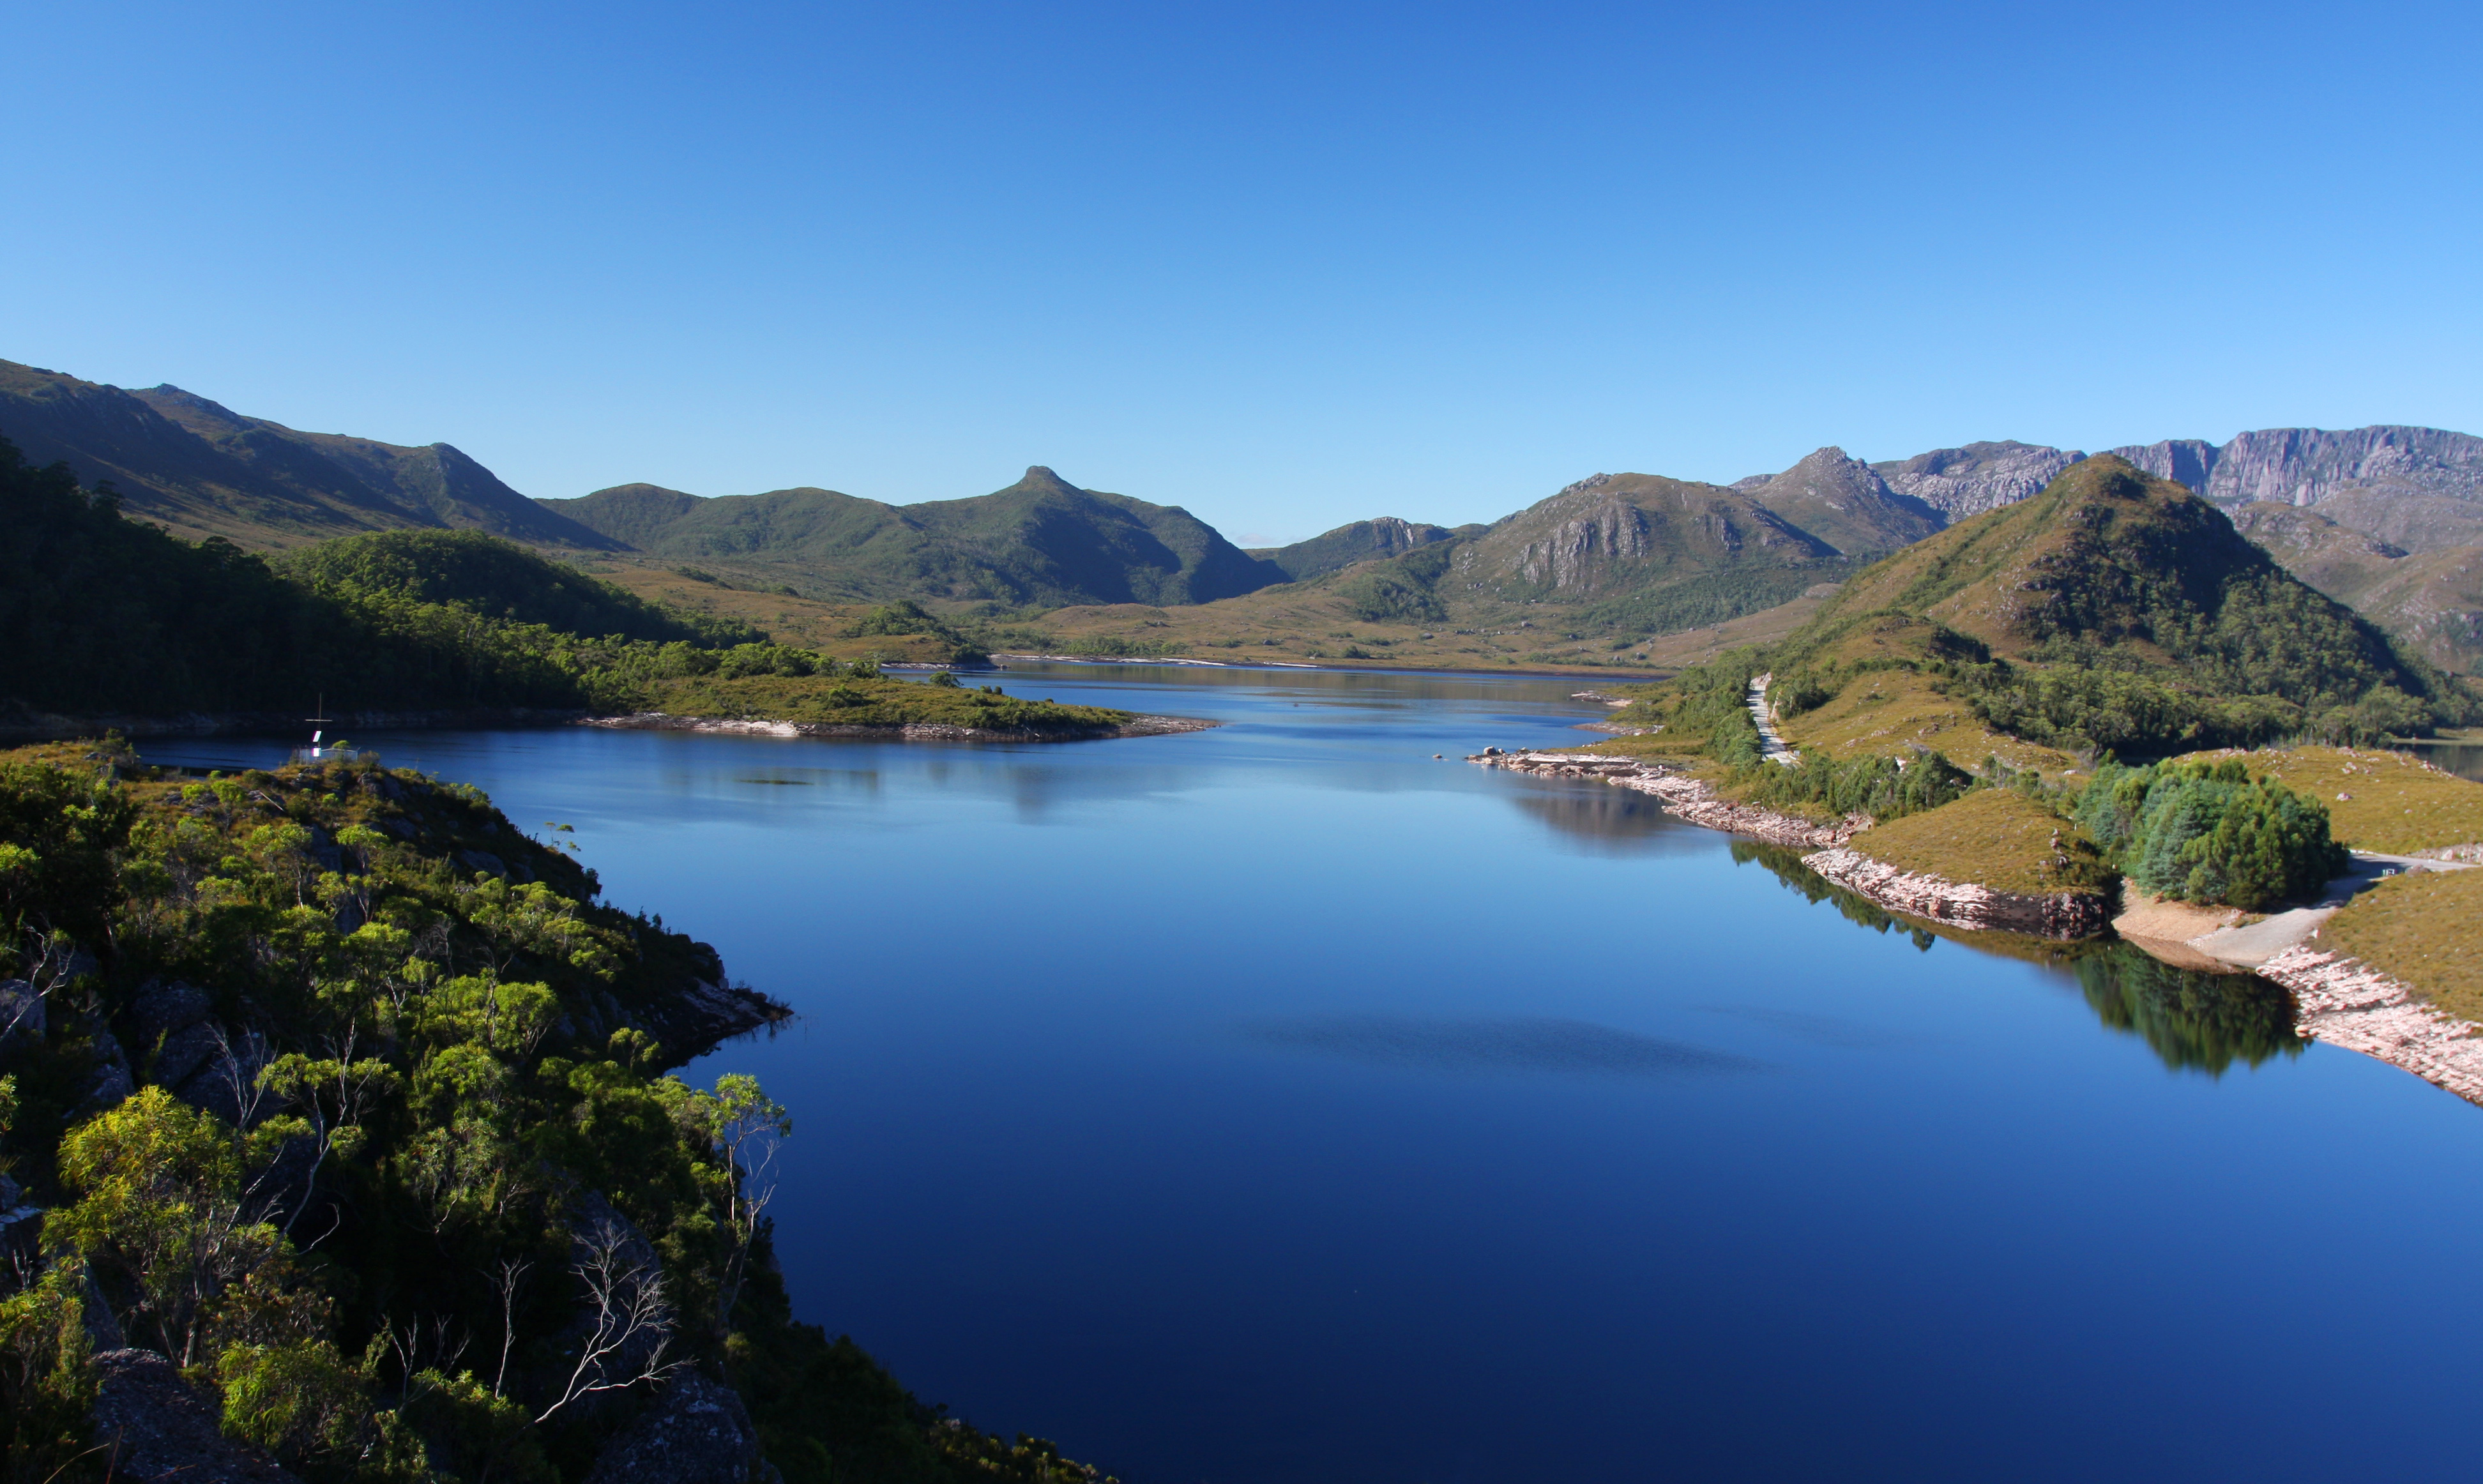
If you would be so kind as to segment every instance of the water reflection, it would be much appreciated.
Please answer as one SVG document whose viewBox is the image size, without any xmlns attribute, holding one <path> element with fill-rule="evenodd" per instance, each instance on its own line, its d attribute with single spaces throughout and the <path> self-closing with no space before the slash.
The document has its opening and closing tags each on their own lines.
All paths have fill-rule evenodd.
<svg viewBox="0 0 2483 1484">
<path fill-rule="evenodd" d="M 2470 781 L 2483 782 L 2483 742 L 2462 741 L 2431 741 L 2413 744 L 2409 750 L 2422 760 Z"/>
<path fill-rule="evenodd" d="M 1923 927 L 1903 922 L 1897 916 L 1865 898 L 1831 884 L 1802 864 L 1801 849 L 1738 838 L 1731 843 L 1730 854 L 1736 866 L 1756 861 L 1775 875 L 1780 884 L 1814 904 L 1830 901 L 1848 920 L 1882 934 L 1903 928 L 1919 950 L 1928 952 L 1936 940 L 1935 934 Z"/>
<path fill-rule="evenodd" d="M 2294 1001 L 2283 988 L 2253 974 L 2207 972 L 2170 966 L 2117 938 L 2067 943 L 2002 933 L 1967 933 L 1912 922 L 1827 881 L 1803 865 L 1798 849 L 1737 839 L 1730 850 L 1736 863 L 1759 862 L 1788 888 L 1814 903 L 1831 902 L 1846 918 L 1879 933 L 1903 930 L 1925 951 L 1942 938 L 1983 953 L 2036 962 L 2073 975 L 2091 1008 L 2106 1026 L 2140 1037 L 2173 1070 L 2200 1070 L 2218 1076 L 2237 1060 L 2253 1068 L 2276 1056 L 2299 1056 L 2307 1044 L 2297 1035 Z"/>
<path fill-rule="evenodd" d="M 2115 941 L 2104 950 L 2079 959 L 2072 967 L 2088 1003 L 2106 1025 L 2140 1036 L 2173 1069 L 2198 1069 L 2219 1075 L 2237 1059 L 2253 1068 L 2276 1056 L 2299 1056 L 2307 1045 L 2297 1033 L 2294 1001 L 2283 988 L 2254 974 L 2203 972 L 2167 965 L 2126 942 Z"/>
<path fill-rule="evenodd" d="M 1511 803 L 1562 837 L 1563 843 L 1596 856 L 1641 856 L 1703 851 L 1709 845 L 1695 834 L 1696 829 L 1667 813 L 1652 796 L 1598 782 L 1538 780 L 1512 773 Z"/>
<path fill-rule="evenodd" d="M 1766 1064 L 1746 1057 L 1595 1023 L 1562 1019 L 1526 1018 L 1470 1020 L 1373 1017 L 1328 1017 L 1259 1023 L 1242 1028 L 1243 1038 L 1275 1047 L 1322 1053 L 1367 1062 L 1455 1073 L 1521 1071 L 1573 1076 L 1661 1077 L 1761 1071 Z"/>
</svg>

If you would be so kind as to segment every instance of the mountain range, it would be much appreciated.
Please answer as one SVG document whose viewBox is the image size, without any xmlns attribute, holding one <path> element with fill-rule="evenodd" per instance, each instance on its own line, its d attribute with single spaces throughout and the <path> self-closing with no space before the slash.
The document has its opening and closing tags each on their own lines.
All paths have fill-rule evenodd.
<svg viewBox="0 0 2483 1484">
<path fill-rule="evenodd" d="M 899 506 L 812 487 L 712 498 L 641 483 L 573 498 L 527 499 L 448 443 L 414 447 L 290 429 L 168 384 L 134 392 L 0 360 L 0 430 L 36 464 L 66 461 L 85 484 L 113 483 L 130 513 L 184 534 L 274 550 L 375 528 L 469 528 L 583 555 L 719 567 L 739 582 L 834 600 L 918 598 L 1022 610 L 1080 604 L 1199 605 L 1291 582 L 1336 592 L 1355 613 L 1482 625 L 1552 605 L 1567 627 L 1649 632 L 1722 621 L 1774 604 L 1973 517 L 2029 499 L 2087 454 L 2017 441 L 1980 442 L 1871 464 L 1825 446 L 1784 470 L 1718 486 L 1639 473 L 1595 474 L 1494 522 L 1453 527 L 1390 517 L 1357 520 L 1291 545 L 1244 551 L 1183 508 L 1077 487 L 1043 465 L 992 494 Z M 2483 671 L 2483 438 L 2435 429 L 2379 426 L 2342 432 L 2283 428 L 2244 434 L 2224 444 L 2182 438 L 2110 450 L 2139 469 L 2179 483 L 2225 509 L 2242 529 L 2325 594 L 2356 605 L 2439 665 Z"/>
<path fill-rule="evenodd" d="M 602 550 L 614 544 L 511 490 L 481 464 L 445 442 L 412 448 L 354 437 L 303 433 L 264 419 L 252 418 L 170 384 L 133 392 L 0 359 L 0 430 L 38 466 L 65 461 L 90 489 L 108 481 L 119 490 L 128 510 L 192 539 L 220 535 L 249 547 L 283 547 L 363 531 L 420 527 L 479 529 L 529 543 Z"/>
</svg>

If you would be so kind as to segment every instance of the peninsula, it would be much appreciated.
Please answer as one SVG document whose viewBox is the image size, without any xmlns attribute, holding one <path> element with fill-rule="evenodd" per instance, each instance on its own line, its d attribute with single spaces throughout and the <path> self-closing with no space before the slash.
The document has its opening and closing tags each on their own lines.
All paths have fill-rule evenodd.
<svg viewBox="0 0 2483 1484">
<path fill-rule="evenodd" d="M 0 1310 L 0 1447 L 35 1476 L 153 1477 L 343 1480 L 779 1477 L 790 1480 L 1096 1480 L 1037 1438 L 998 1439 L 919 1403 L 854 1344 L 794 1320 L 772 1258 L 766 1168 L 795 1116 L 742 1074 L 702 1091 L 670 1073 L 724 1038 L 785 1020 L 787 1008 L 730 978 L 714 948 L 601 901 L 595 874 L 508 818 L 475 788 L 356 761 L 204 776 L 158 768 L 117 740 L 0 752 L 0 1233 L 23 1280 Z"/>
<path fill-rule="evenodd" d="M 2483 905 L 2483 787 L 2375 744 L 2387 736 L 2472 721 L 2476 696 L 2352 613 L 2288 575 L 2203 499 L 2112 457 L 2070 464 L 2037 496 L 1969 518 L 1859 572 L 1793 634 L 1631 692 L 1608 724 L 1633 733 L 1563 753 L 1479 755 L 1483 764 L 1609 782 L 1652 793 L 1688 820 L 1802 848 L 1809 870 L 1890 912 L 1945 928 L 2073 940 L 2113 932 L 2177 966 L 2266 974 L 2297 994 L 2302 1033 L 2353 1047 L 2483 1101 L 2483 957 L 2471 945 L 2471 906 Z"/>
</svg>

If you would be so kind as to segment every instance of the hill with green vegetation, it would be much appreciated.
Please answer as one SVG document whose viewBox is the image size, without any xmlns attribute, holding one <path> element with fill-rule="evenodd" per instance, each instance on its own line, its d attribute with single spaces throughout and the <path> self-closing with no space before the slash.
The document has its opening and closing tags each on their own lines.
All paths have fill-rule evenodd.
<svg viewBox="0 0 2483 1484">
<path fill-rule="evenodd" d="M 2483 674 L 2483 545 L 2445 546 L 2414 554 L 2344 524 L 2316 509 L 2271 502 L 2247 502 L 2229 508 L 2236 528 L 2309 585 L 2364 615 L 2432 665 L 2466 676 Z"/>
<path fill-rule="evenodd" d="M 710 649 L 766 642 L 767 636 L 749 624 L 665 609 L 602 581 L 481 532 L 402 531 L 345 538 L 287 553 L 272 564 L 278 572 L 319 591 L 458 607 L 491 618 L 589 637 L 609 637 L 654 643 L 684 642 Z"/>
<path fill-rule="evenodd" d="M 1273 565 L 1290 581 L 1304 581 L 1367 561 L 1382 560 L 1424 546 L 1486 532 L 1490 527 L 1477 523 L 1453 529 L 1389 517 L 1350 522 L 1310 539 L 1280 547 L 1248 549 L 1249 556 Z"/>
<path fill-rule="evenodd" d="M 475 528 L 537 545 L 605 548 L 611 541 L 550 513 L 510 489 L 480 464 L 446 443 L 411 448 L 359 437 L 306 433 L 235 412 L 170 384 L 133 392 L 22 364 L 0 360 L 0 431 L 39 465 L 65 462 L 90 489 L 110 482 L 131 512 L 192 538 L 220 536 L 253 549 L 273 549 L 361 531 L 407 528 Z"/>
<path fill-rule="evenodd" d="M 13 1263 L 0 1270 L 0 1458 L 11 1479 L 276 1478 L 271 1463 L 312 1484 L 555 1483 L 588 1477 L 785 1478 L 791 1484 L 1095 1480 L 1038 1439 L 997 1439 L 920 1403 L 857 1347 L 794 1319 L 770 1253 L 780 1237 L 766 1214 L 774 1150 L 803 1117 L 738 1073 L 697 1087 L 667 1071 L 785 1012 L 730 980 L 712 948 L 601 901 L 594 874 L 519 829 L 477 790 L 363 762 L 196 777 L 153 768 L 120 745 L 68 744 L 0 755 L 0 1199 Z M 119 1413 L 156 1441 L 115 1448 L 94 1410 L 120 1388 Z M 185 1438 L 175 1409 L 189 1396 L 200 1420 Z"/>
<path fill-rule="evenodd" d="M 1777 705 L 1793 720 L 1836 702 L 1859 676 L 1894 669 L 1938 677 L 1988 725 L 2024 739 L 2074 753 L 2155 754 L 2304 734 L 2355 738 L 2424 730 L 2472 714 L 2473 694 L 2398 646 L 2375 625 L 2294 577 L 2238 532 L 2223 513 L 2176 483 L 2147 475 L 2113 456 L 2098 456 L 2069 467 L 2038 497 L 1969 519 L 1860 572 L 1771 655 Z"/>
<path fill-rule="evenodd" d="M 708 499 L 644 485 L 618 487 L 574 500 L 540 500 L 543 507 L 642 551 L 669 559 L 733 562 L 749 570 L 774 574 L 807 596 L 831 599 L 934 599 L 1017 607 L 1126 602 L 1189 604 L 1234 596 L 1286 580 L 1283 571 L 1243 552 L 1183 509 L 1074 487 L 1047 468 L 1035 465 L 1016 484 L 988 495 L 898 507 L 815 488 Z"/>
<path fill-rule="evenodd" d="M 1870 558 L 1893 552 L 1939 530 L 1947 521 L 1942 512 L 1918 498 L 1899 493 L 1871 466 L 1848 457 L 1841 448 L 1822 447 L 1780 474 L 1745 488 L 1751 499 L 1849 558 Z"/>
<path fill-rule="evenodd" d="M 1902 867 L 2002 889 L 2095 889 L 2118 871 L 2153 895 L 2260 911 L 2315 892 L 2343 863 L 2329 808 L 2352 811 L 2336 834 L 2373 849 L 2460 846 L 2483 814 L 2482 790 L 2403 760 L 2381 768 L 2304 740 L 2361 742 L 2469 720 L 2478 701 L 2464 685 L 2403 651 L 2376 626 L 2299 581 L 2187 489 L 2105 455 L 2069 466 L 2037 496 L 1969 519 L 1856 573 L 1800 628 L 1767 649 L 1739 650 L 1644 692 L 1614 721 L 1661 728 L 1596 750 L 1693 762 L 1735 800 L 1818 819 L 1866 813 L 1882 823 L 1853 837 L 1853 850 Z M 1796 768 L 1765 762 L 1748 697 L 1762 678 L 1779 729 L 1801 756 Z M 2284 754 L 2170 757 L 2190 748 L 2294 742 Z M 1998 789 L 2020 801 L 1968 803 Z M 2128 766 L 2111 755 L 2166 760 Z"/>
<path fill-rule="evenodd" d="M 811 649 L 775 644 L 754 626 L 728 619 L 663 608 L 543 556 L 479 532 L 401 531 L 361 535 L 291 554 L 274 564 L 217 537 L 195 544 L 123 516 L 114 498 L 81 490 L 66 465 L 35 470 L 0 438 L 0 724 L 21 734 L 58 734 L 66 718 L 291 727 L 314 703 L 341 713 L 550 712 L 697 715 L 696 705 L 731 703 L 734 718 L 832 719 L 847 727 L 961 726 L 977 717 L 1013 735 L 1089 735 L 1133 720 L 1124 713 L 996 699 L 977 702 L 881 677 L 872 660 L 842 661 Z M 920 608 L 900 604 L 866 616 L 859 626 L 900 635 L 921 631 L 954 654 L 971 647 Z"/>
</svg>

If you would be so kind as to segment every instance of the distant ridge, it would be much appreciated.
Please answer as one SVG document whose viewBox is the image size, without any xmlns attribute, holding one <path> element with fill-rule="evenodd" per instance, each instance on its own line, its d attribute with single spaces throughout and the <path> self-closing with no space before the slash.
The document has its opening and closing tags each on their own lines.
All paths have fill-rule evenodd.
<svg viewBox="0 0 2483 1484">
<path fill-rule="evenodd" d="M 1479 535 L 1489 528 L 1479 524 L 1454 529 L 1384 516 L 1349 523 L 1305 541 L 1275 548 L 1251 548 L 1247 553 L 1255 559 L 1272 563 L 1291 580 L 1302 581 L 1365 561 L 1379 560 L 1464 535 Z"/>
<path fill-rule="evenodd" d="M 1045 607 L 1099 603 L 1192 604 L 1239 595 L 1288 580 L 1279 567 L 1247 554 L 1185 510 L 1073 486 L 1048 467 L 1035 465 L 1014 484 L 988 495 L 897 506 L 821 489 L 800 488 L 741 496 L 703 497 L 645 484 L 613 487 L 577 499 L 538 501 L 548 512 L 650 554 L 691 560 L 724 560 L 778 574 L 810 596 L 868 599 L 927 597 Z"/>
<path fill-rule="evenodd" d="M 111 481 L 131 511 L 191 537 L 221 536 L 253 547 L 281 547 L 372 529 L 475 528 L 531 543 L 588 548 L 609 547 L 612 542 L 545 510 L 500 482 L 491 471 L 446 442 L 413 448 L 344 436 L 303 433 L 264 419 L 250 418 L 171 384 L 133 392 L 14 362 L 0 361 L 0 430 L 37 465 L 66 462 L 87 486 Z"/>
<path fill-rule="evenodd" d="M 1885 555 L 1933 534 L 1948 522 L 1943 512 L 1916 496 L 1894 490 L 1874 467 L 1848 457 L 1842 448 L 1830 446 L 1819 449 L 1775 478 L 1744 487 L 1749 497 L 1808 533 L 1829 543 L 1845 556 L 1858 558 Z"/>
</svg>

